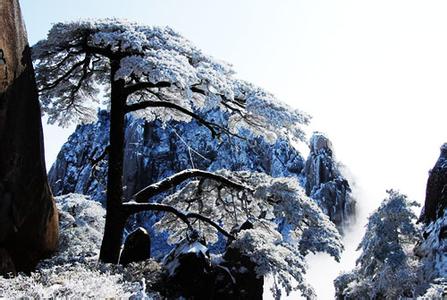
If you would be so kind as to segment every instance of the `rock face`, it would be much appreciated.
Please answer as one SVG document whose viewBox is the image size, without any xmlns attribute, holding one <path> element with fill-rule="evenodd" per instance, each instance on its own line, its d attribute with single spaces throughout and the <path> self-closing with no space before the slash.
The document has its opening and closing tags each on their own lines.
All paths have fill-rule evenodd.
<svg viewBox="0 0 447 300">
<path fill-rule="evenodd" d="M 241 254 L 239 250 L 234 248 L 229 248 L 224 255 L 224 261 L 222 264 L 226 269 L 230 271 L 234 281 L 231 289 L 225 288 L 231 284 L 228 281 L 229 274 L 223 274 L 217 277 L 216 282 L 219 286 L 226 287 L 219 290 L 225 297 L 223 298 L 250 299 L 263 299 L 264 285 L 264 277 L 260 276 L 258 277 L 255 270 L 256 266 L 254 262 L 252 262 L 249 256 Z M 227 281 L 224 280 L 226 277 Z"/>
<path fill-rule="evenodd" d="M 247 134 L 247 141 L 235 138 L 231 139 L 223 136 L 220 144 L 217 139 L 213 139 L 207 129 L 193 121 L 189 123 L 183 123 L 171 122 L 164 126 L 157 121 L 151 122 L 146 122 L 140 119 L 128 118 L 127 123 L 125 142 L 125 156 L 123 180 L 126 187 L 124 196 L 128 199 L 139 190 L 149 184 L 188 168 L 195 168 L 213 171 L 224 168 L 232 170 L 250 170 L 268 173 L 273 176 L 294 176 L 299 177 L 304 165 L 304 160 L 299 152 L 294 149 L 286 140 L 279 140 L 273 145 L 269 145 L 261 139 L 251 137 Z M 98 122 L 94 124 L 80 125 L 63 146 L 49 173 L 49 181 L 55 195 L 60 195 L 72 192 L 91 195 L 93 199 L 103 202 L 105 198 L 105 176 L 107 169 L 107 158 L 93 167 L 93 163 L 103 152 L 107 145 L 109 122 L 109 114 L 101 110 L 98 115 Z M 213 120 L 225 118 L 219 111 L 207 115 L 207 119 Z"/>
<path fill-rule="evenodd" d="M 334 222 L 339 225 L 354 211 L 354 201 L 351 197 L 348 183 L 339 173 L 337 166 L 327 148 L 314 148 L 306 164 L 301 154 L 286 140 L 278 140 L 272 146 L 260 138 L 256 138 L 245 132 L 246 140 L 222 136 L 221 141 L 212 138 L 208 130 L 194 121 L 187 123 L 170 122 L 164 126 L 158 121 L 149 122 L 130 117 L 126 121 L 124 173 L 123 178 L 125 187 L 124 196 L 126 200 L 130 200 L 131 196 L 144 187 L 185 169 L 194 168 L 212 171 L 222 169 L 237 170 L 248 170 L 266 173 L 274 177 L 285 176 L 292 176 L 308 185 L 310 194 L 331 217 Z M 55 195 L 61 195 L 69 193 L 78 193 L 88 195 L 93 199 L 104 203 L 105 195 L 107 164 L 107 155 L 103 161 L 98 161 L 107 145 L 109 122 L 108 112 L 99 111 L 97 123 L 79 126 L 63 146 L 49 173 L 49 181 Z M 145 227 L 151 235 L 152 249 L 152 256 L 157 257 L 166 250 L 165 237 L 154 236 L 151 227 L 157 220 L 154 215 L 148 213 L 139 215 L 131 219 L 130 230 L 140 226 Z M 218 110 L 207 114 L 206 119 L 220 123 L 225 123 L 225 115 Z"/>
<path fill-rule="evenodd" d="M 447 247 L 447 151 L 447 144 L 443 144 L 440 150 L 440 156 L 430 173 L 427 183 L 425 204 L 420 217 L 420 221 L 424 222 L 423 233 L 421 242 L 415 247 L 415 253 L 421 258 L 422 266 L 422 281 L 429 285 L 440 285 L 443 289 L 447 287 L 447 254 L 445 250 Z"/>
<path fill-rule="evenodd" d="M 163 292 L 168 299 L 175 299 L 184 297 L 187 299 L 214 299 L 214 276 L 209 254 L 207 247 L 199 241 L 194 241 L 182 240 L 166 257 L 164 263 L 167 269 L 166 280 L 166 288 Z"/>
<path fill-rule="evenodd" d="M 431 283 L 441 278 L 447 278 L 447 254 L 445 250 L 447 247 L 447 211 L 435 221 L 425 226 L 421 243 L 415 248 L 415 253 L 421 258 L 422 266 L 422 274 L 423 282 Z M 447 282 L 443 283 L 447 286 Z"/>
<path fill-rule="evenodd" d="M 348 182 L 340 173 L 337 163 L 333 159 L 330 141 L 321 134 L 315 135 L 311 140 L 311 151 L 306 163 L 298 151 L 287 140 L 279 140 L 272 146 L 259 138 L 255 138 L 246 133 L 247 140 L 222 138 L 221 142 L 211 138 L 209 131 L 193 121 L 189 123 L 170 122 L 164 128 L 158 121 L 146 122 L 140 119 L 128 118 L 127 121 L 124 172 L 123 178 L 126 188 L 124 195 L 128 199 L 140 189 L 161 179 L 188 168 L 198 168 L 212 171 L 224 168 L 232 170 L 247 170 L 263 172 L 275 177 L 284 176 L 293 176 L 305 183 L 308 194 L 315 198 L 337 225 L 354 213 L 355 202 L 351 196 Z M 49 173 L 49 181 L 55 195 L 61 195 L 69 193 L 79 193 L 89 195 L 95 200 L 104 202 L 106 185 L 107 157 L 99 163 L 93 163 L 103 154 L 107 144 L 109 121 L 109 114 L 102 110 L 98 115 L 98 122 L 93 124 L 80 125 L 63 146 Z M 214 112 L 206 117 L 212 120 L 221 120 L 226 118 L 221 112 Z"/>
<path fill-rule="evenodd" d="M 162 291 L 165 296 L 170 299 L 178 298 L 197 299 L 262 299 L 264 282 L 263 277 L 258 277 L 255 271 L 255 265 L 248 256 L 241 255 L 237 249 L 230 248 L 224 253 L 222 257 L 213 261 L 210 257 L 208 249 L 202 242 L 193 239 L 189 241 L 185 239 L 176 246 L 165 259 L 165 264 L 167 271 L 165 282 L 166 288 Z"/>
<path fill-rule="evenodd" d="M 442 145 L 440 151 L 440 156 L 437 161 L 430 173 L 427 183 L 425 203 L 420 219 L 422 221 L 427 224 L 443 216 L 445 208 L 447 207 L 447 143 Z"/>
<path fill-rule="evenodd" d="M 334 159 L 332 145 L 328 138 L 323 133 L 315 132 L 311 138 L 310 143 L 310 153 L 304 168 L 306 194 L 317 201 L 320 206 L 324 211 L 336 225 L 341 225 L 347 221 L 355 212 L 355 201 L 351 194 L 351 190 L 348 181 L 342 175 L 340 171 L 340 167 Z"/>
<path fill-rule="evenodd" d="M 123 265 L 126 265 L 133 262 L 137 262 L 149 259 L 150 257 L 150 238 L 148 232 L 144 228 L 140 227 L 128 235 L 125 241 L 123 250 L 122 250 L 120 258 L 119 263 Z"/>
<path fill-rule="evenodd" d="M 32 63 L 25 29 L 21 15 L 20 8 L 17 0 L 1 0 L 0 5 L 0 158 L 0 240 L 2 261 L 6 261 L 8 255 L 16 271 L 29 271 L 33 269 L 38 260 L 50 252 L 56 249 L 58 238 L 58 222 L 57 213 L 47 180 L 44 158 L 43 141 L 40 110 Z"/>
</svg>

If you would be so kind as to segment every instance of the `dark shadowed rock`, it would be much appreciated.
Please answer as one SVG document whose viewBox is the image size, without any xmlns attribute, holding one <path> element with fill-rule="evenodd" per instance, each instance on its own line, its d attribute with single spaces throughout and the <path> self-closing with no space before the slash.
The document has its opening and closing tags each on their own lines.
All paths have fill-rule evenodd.
<svg viewBox="0 0 447 300">
<path fill-rule="evenodd" d="M 330 141 L 323 133 L 315 132 L 310 141 L 310 152 L 304 168 L 305 180 L 305 186 L 306 194 L 317 201 L 320 206 L 335 224 L 339 226 L 348 220 L 355 212 L 355 201 L 351 195 L 351 190 L 348 182 L 340 172 L 340 168 L 333 156 L 333 149 Z"/>
<path fill-rule="evenodd" d="M 176 246 L 165 259 L 164 263 L 167 271 L 163 292 L 168 299 L 182 297 L 189 299 L 262 299 L 264 281 L 263 277 L 258 277 L 255 271 L 255 265 L 248 256 L 241 254 L 239 250 L 231 247 L 226 250 L 221 259 L 211 260 L 208 249 L 203 243 L 194 239 L 185 239 Z"/>
<path fill-rule="evenodd" d="M 255 265 L 248 256 L 241 254 L 239 250 L 231 247 L 230 246 L 224 255 L 224 261 L 221 265 L 230 272 L 234 282 L 232 290 L 217 289 L 218 294 L 224 296 L 220 299 L 263 299 L 262 294 L 263 296 L 264 279 L 262 276 L 258 277 L 255 271 Z"/>
<path fill-rule="evenodd" d="M 2 256 L 2 267 L 6 260 L 6 251 L 10 258 L 8 265 L 12 262 L 16 271 L 31 271 L 39 259 L 57 248 L 58 230 L 57 211 L 47 181 L 43 147 L 43 139 L 40 110 L 32 63 L 25 29 L 21 15 L 20 8 L 17 0 L 1 0 L 0 5 L 0 241 Z M 0 271 L 0 274 L 10 271 L 8 267 Z"/>
<path fill-rule="evenodd" d="M 10 255 L 9 254 L 4 248 L 0 248 L 0 269 L 3 275 L 8 276 L 8 274 L 15 274 L 16 272 L 15 266 Z"/>
<path fill-rule="evenodd" d="M 145 229 L 140 227 L 128 235 L 125 241 L 123 250 L 122 250 L 119 263 L 123 265 L 126 265 L 133 262 L 143 261 L 150 258 L 150 248 L 151 244 L 149 235 Z"/>
<path fill-rule="evenodd" d="M 442 216 L 447 205 L 447 143 L 442 145 L 440 151 L 440 155 L 432 170 L 430 172 L 429 177 L 427 181 L 426 196 L 425 200 L 424 207 L 421 214 L 420 220 L 428 224 L 433 221 Z"/>
<path fill-rule="evenodd" d="M 185 239 L 178 244 L 166 257 L 164 263 L 167 270 L 164 293 L 169 299 L 176 299 L 183 296 L 187 299 L 214 299 L 214 274 L 210 259 L 209 252 L 206 246 L 202 243 L 194 239 L 190 240 Z"/>
</svg>

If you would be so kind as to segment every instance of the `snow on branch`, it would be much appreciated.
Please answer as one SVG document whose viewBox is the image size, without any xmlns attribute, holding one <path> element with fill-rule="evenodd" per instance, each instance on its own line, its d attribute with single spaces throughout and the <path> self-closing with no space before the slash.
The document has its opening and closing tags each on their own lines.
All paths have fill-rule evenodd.
<svg viewBox="0 0 447 300">
<path fill-rule="evenodd" d="M 140 212 L 147 211 L 155 211 L 168 212 L 173 214 L 181 220 L 191 229 L 191 224 L 189 219 L 196 219 L 206 223 L 213 227 L 230 240 L 234 240 L 236 238 L 231 234 L 229 233 L 220 226 L 215 222 L 208 218 L 200 214 L 194 213 L 184 213 L 178 210 L 171 206 L 162 204 L 154 203 L 145 203 L 127 202 L 123 204 L 123 208 L 128 215 Z"/>
<path fill-rule="evenodd" d="M 132 104 L 126 106 L 126 113 L 131 112 L 151 107 L 161 107 L 173 109 L 177 110 L 188 116 L 189 116 L 198 121 L 199 124 L 203 125 L 209 129 L 213 137 L 217 136 L 217 132 L 216 132 L 215 128 L 220 127 L 220 126 L 214 123 L 207 121 L 201 117 L 197 114 L 183 107 L 171 102 L 165 101 L 151 101 L 147 100 L 145 101 Z"/>
<path fill-rule="evenodd" d="M 299 140 L 305 140 L 302 126 L 309 124 L 309 116 L 280 102 L 271 94 L 258 87 L 234 77 L 234 72 L 229 64 L 215 59 L 205 54 L 188 40 L 170 28 L 154 27 L 113 19 L 58 23 L 53 26 L 46 39 L 39 42 L 32 48 L 37 81 L 44 112 L 48 114 L 50 123 L 58 123 L 63 126 L 79 122 L 84 123 L 94 121 L 96 109 L 100 101 L 100 91 L 104 91 L 107 96 L 112 83 L 121 79 L 124 83 L 123 92 L 133 113 L 150 120 L 157 118 L 163 121 L 173 120 L 182 121 L 189 121 L 193 113 L 197 116 L 214 109 L 219 109 L 229 114 L 229 123 L 220 126 L 236 136 L 242 128 L 247 128 L 256 136 L 261 136 L 272 142 L 279 137 L 286 137 Z M 154 100 L 154 95 L 185 110 L 163 109 L 151 105 L 147 106 L 147 101 Z M 111 62 L 119 68 L 111 74 Z M 105 104 L 109 104 L 109 99 L 105 99 Z M 138 107 L 146 109 L 136 111 Z"/>
<path fill-rule="evenodd" d="M 219 183 L 224 184 L 232 188 L 239 190 L 244 190 L 249 191 L 253 190 L 250 187 L 219 174 L 214 173 L 197 169 L 188 169 L 175 174 L 156 183 L 152 184 L 141 190 L 132 197 L 135 201 L 140 203 L 149 201 L 148 199 L 168 190 L 176 187 L 183 182 L 190 179 L 197 178 L 205 178 L 210 179 Z"/>
<path fill-rule="evenodd" d="M 305 282 L 303 276 L 305 269 L 304 256 L 310 252 L 326 252 L 338 259 L 343 248 L 340 236 L 335 226 L 314 202 L 306 196 L 303 190 L 293 178 L 273 178 L 262 173 L 242 172 L 233 172 L 225 170 L 217 171 L 220 176 L 224 176 L 240 183 L 237 189 L 206 177 L 190 181 L 181 189 L 163 199 L 162 203 L 190 215 L 197 214 L 211 220 L 224 230 L 234 234 L 234 238 L 228 247 L 236 248 L 251 258 L 255 264 L 257 274 L 261 276 L 270 275 L 275 279 L 275 286 L 280 285 L 288 293 L 296 287 L 308 295 L 312 295 L 312 290 Z M 176 244 L 192 229 L 202 235 L 205 241 L 211 244 L 218 242 L 218 229 L 202 219 L 190 223 L 190 226 L 183 224 L 173 214 L 166 214 L 154 225 L 158 231 L 169 233 L 168 243 Z M 240 229 L 247 222 L 253 224 L 252 228 Z M 239 189 L 240 185 L 250 187 L 250 192 Z"/>
</svg>

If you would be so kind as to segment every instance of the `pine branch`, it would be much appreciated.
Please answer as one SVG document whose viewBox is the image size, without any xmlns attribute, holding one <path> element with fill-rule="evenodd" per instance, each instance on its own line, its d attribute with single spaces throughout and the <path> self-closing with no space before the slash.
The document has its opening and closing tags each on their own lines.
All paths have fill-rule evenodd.
<svg viewBox="0 0 447 300">
<path fill-rule="evenodd" d="M 206 223 L 215 228 L 221 233 L 229 239 L 234 240 L 235 237 L 209 218 L 200 214 L 196 213 L 184 213 L 171 206 L 162 204 L 154 203 L 145 203 L 127 202 L 122 204 L 123 209 L 125 214 L 129 216 L 129 215 L 145 211 L 154 211 L 167 212 L 171 213 L 175 215 L 185 223 L 186 223 L 189 228 L 191 228 L 191 224 L 189 219 L 197 219 L 201 221 Z"/>
<path fill-rule="evenodd" d="M 137 83 L 130 85 L 126 86 L 125 88 L 125 92 L 127 95 L 131 95 L 133 93 L 138 91 L 147 89 L 152 88 L 162 88 L 171 87 L 171 83 L 169 82 L 159 82 L 155 84 L 150 82 L 137 82 Z"/>
<path fill-rule="evenodd" d="M 136 193 L 133 197 L 134 200 L 139 203 L 147 202 L 150 198 L 177 186 L 181 183 L 189 179 L 196 178 L 203 178 L 213 180 L 221 183 L 232 188 L 239 190 L 243 190 L 252 191 L 250 187 L 221 175 L 201 170 L 195 169 L 188 169 L 175 174 L 156 183 L 148 186 Z"/>
<path fill-rule="evenodd" d="M 217 124 L 207 121 L 195 113 L 183 107 L 167 101 L 154 101 L 146 100 L 148 101 L 137 102 L 139 103 L 131 104 L 126 106 L 126 113 L 127 113 L 147 108 L 153 107 L 161 107 L 173 109 L 177 110 L 191 117 L 196 120 L 201 124 L 208 128 L 211 132 L 214 139 L 218 134 L 214 127 L 219 127 Z"/>
</svg>

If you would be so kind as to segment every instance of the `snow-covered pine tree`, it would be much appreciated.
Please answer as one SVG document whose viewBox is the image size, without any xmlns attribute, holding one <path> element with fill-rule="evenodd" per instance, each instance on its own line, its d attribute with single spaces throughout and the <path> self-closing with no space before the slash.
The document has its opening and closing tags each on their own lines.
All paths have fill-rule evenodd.
<svg viewBox="0 0 447 300">
<path fill-rule="evenodd" d="M 146 26 L 117 20 L 100 20 L 57 23 L 50 31 L 47 38 L 32 48 L 43 109 L 48 114 L 50 122 L 66 125 L 72 122 L 88 122 L 94 119 L 100 91 L 106 91 L 105 102 L 111 113 L 109 146 L 107 152 L 97 156 L 96 161 L 108 154 L 108 170 L 106 204 L 107 210 L 104 236 L 101 247 L 100 260 L 117 264 L 126 219 L 132 214 L 146 210 L 167 212 L 164 221 L 175 215 L 173 222 L 160 221 L 160 230 L 169 230 L 174 237 L 181 231 L 198 231 L 212 242 L 217 230 L 229 239 L 228 247 L 238 247 L 243 251 L 252 251 L 259 275 L 273 274 L 288 293 L 295 279 L 298 287 L 311 297 L 311 293 L 301 277 L 304 271 L 303 256 L 310 251 L 326 251 L 338 258 L 342 247 L 339 235 L 333 224 L 305 194 L 294 180 L 271 178 L 265 175 L 249 173 L 233 173 L 226 171 L 212 173 L 200 170 L 186 170 L 148 186 L 129 199 L 123 199 L 123 172 L 124 122 L 126 114 L 131 113 L 149 119 L 187 121 L 194 119 L 209 130 L 213 136 L 228 135 L 241 139 L 238 133 L 242 128 L 250 130 L 252 134 L 273 142 L 278 137 L 304 141 L 302 126 L 309 122 L 308 116 L 281 103 L 271 94 L 246 82 L 236 79 L 230 66 L 204 54 L 187 40 L 171 29 Z M 219 109 L 228 114 L 228 126 L 222 126 L 218 120 L 205 120 L 206 112 Z M 278 217 L 290 224 L 287 239 L 283 238 L 274 222 Z M 233 233 L 230 229 L 240 226 L 248 219 L 254 224 L 254 228 Z M 151 198 L 162 193 L 171 193 L 163 203 L 151 203 Z M 305 234 L 314 237 L 301 245 L 299 238 Z"/>
<path fill-rule="evenodd" d="M 420 233 L 415 224 L 416 217 L 411 208 L 420 205 L 416 202 L 409 201 L 406 196 L 393 190 L 388 190 L 388 196 L 379 207 L 369 218 L 365 234 L 357 249 L 362 251 L 356 263 L 356 268 L 350 272 L 342 274 L 335 280 L 336 294 L 338 299 L 396 299 L 400 297 L 414 297 L 413 293 L 417 280 L 416 276 L 417 270 L 417 260 L 412 254 L 412 248 L 419 237 Z"/>
</svg>

